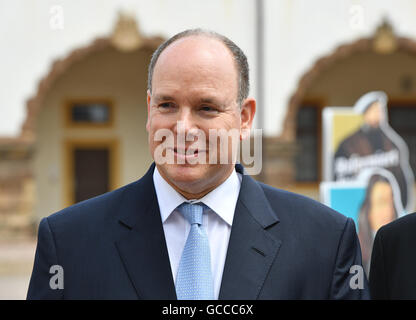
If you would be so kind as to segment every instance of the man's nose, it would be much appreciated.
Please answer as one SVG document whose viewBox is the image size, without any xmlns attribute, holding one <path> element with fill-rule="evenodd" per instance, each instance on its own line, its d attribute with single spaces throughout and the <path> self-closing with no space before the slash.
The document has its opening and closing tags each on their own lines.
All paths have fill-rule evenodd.
<svg viewBox="0 0 416 320">
<path fill-rule="evenodd" d="M 177 133 L 188 134 L 193 132 L 197 130 L 197 128 L 194 117 L 190 108 L 181 108 L 177 118 L 177 121 L 174 128 L 176 134 Z"/>
</svg>

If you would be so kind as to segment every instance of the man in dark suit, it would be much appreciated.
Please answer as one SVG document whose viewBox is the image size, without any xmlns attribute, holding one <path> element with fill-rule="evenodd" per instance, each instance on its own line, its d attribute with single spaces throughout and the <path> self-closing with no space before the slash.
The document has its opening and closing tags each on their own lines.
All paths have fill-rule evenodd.
<svg viewBox="0 0 416 320">
<path fill-rule="evenodd" d="M 244 53 L 230 40 L 216 33 L 196 29 L 183 32 L 173 37 L 160 46 L 153 56 L 149 66 L 148 117 L 146 128 L 149 134 L 149 146 L 155 162 L 141 179 L 114 191 L 69 207 L 42 220 L 40 224 L 35 261 L 28 293 L 30 299 L 298 299 L 360 299 L 370 297 L 361 262 L 361 253 L 353 221 L 313 200 L 259 183 L 246 175 L 242 166 L 235 163 L 236 152 L 231 143 L 221 143 L 220 135 L 213 139 L 206 139 L 212 130 L 230 133 L 228 142 L 237 136 L 241 140 L 248 138 L 256 108 L 255 99 L 248 97 L 248 65 Z M 187 138 L 185 143 L 179 139 L 181 135 Z"/>
<path fill-rule="evenodd" d="M 416 299 L 416 278 L 415 274 L 416 266 L 416 255 L 415 251 L 416 245 L 416 213 L 412 213 L 400 218 L 380 228 L 375 237 L 371 260 L 370 273 L 370 289 L 372 298 L 377 299 Z"/>
</svg>

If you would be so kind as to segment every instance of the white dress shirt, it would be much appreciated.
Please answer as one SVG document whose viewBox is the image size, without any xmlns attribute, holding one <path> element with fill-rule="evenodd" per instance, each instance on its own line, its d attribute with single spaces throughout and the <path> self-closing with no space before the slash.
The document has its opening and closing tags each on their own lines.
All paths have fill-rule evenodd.
<svg viewBox="0 0 416 320">
<path fill-rule="evenodd" d="M 231 229 L 235 209 L 241 185 L 241 175 L 234 170 L 230 176 L 219 186 L 197 201 L 202 202 L 208 206 L 211 210 L 206 210 L 203 215 L 203 225 L 206 231 L 209 240 L 211 256 L 211 267 L 214 284 L 214 298 L 218 299 Z M 155 166 L 153 179 L 158 201 L 171 267 L 173 278 L 176 284 L 176 277 L 181 257 L 190 229 L 189 223 L 176 208 L 184 202 L 190 202 L 169 185 L 160 174 Z"/>
</svg>

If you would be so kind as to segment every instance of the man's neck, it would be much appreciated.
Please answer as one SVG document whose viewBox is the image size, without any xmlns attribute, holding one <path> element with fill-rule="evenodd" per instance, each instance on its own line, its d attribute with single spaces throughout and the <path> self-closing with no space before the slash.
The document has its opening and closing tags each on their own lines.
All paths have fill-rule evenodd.
<svg viewBox="0 0 416 320">
<path fill-rule="evenodd" d="M 217 183 L 211 186 L 207 186 L 207 188 L 202 191 L 197 193 L 189 192 L 183 190 L 177 186 L 166 177 L 165 176 L 163 171 L 162 170 L 158 170 L 163 179 L 174 189 L 186 199 L 189 200 L 200 199 L 216 188 L 227 180 L 235 169 L 233 165 L 229 171 L 221 180 L 215 182 L 217 182 Z"/>
</svg>

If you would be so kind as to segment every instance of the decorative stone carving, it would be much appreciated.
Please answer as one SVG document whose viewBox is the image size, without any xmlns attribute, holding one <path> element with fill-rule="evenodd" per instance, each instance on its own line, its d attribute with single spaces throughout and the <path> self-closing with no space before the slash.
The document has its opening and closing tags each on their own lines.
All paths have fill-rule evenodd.
<svg viewBox="0 0 416 320">
<path fill-rule="evenodd" d="M 382 24 L 377 28 L 374 38 L 373 43 L 373 48 L 376 53 L 381 54 L 388 54 L 392 53 L 397 50 L 398 46 L 396 36 L 394 35 L 393 28 L 387 20 L 384 20 Z"/>
<path fill-rule="evenodd" d="M 114 47 L 121 51 L 129 52 L 138 49 L 142 45 L 143 41 L 142 37 L 139 31 L 137 23 L 135 19 L 132 15 L 126 13 L 120 12 L 115 28 L 111 37 L 111 42 Z"/>
</svg>

